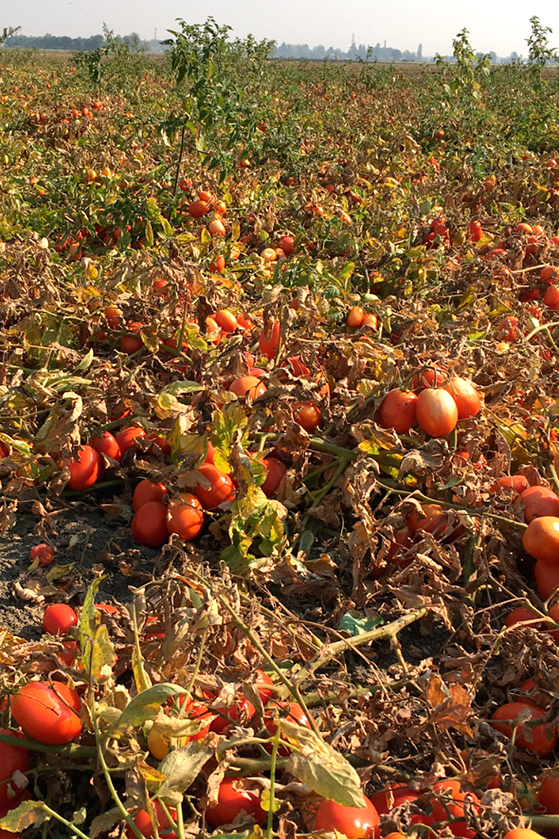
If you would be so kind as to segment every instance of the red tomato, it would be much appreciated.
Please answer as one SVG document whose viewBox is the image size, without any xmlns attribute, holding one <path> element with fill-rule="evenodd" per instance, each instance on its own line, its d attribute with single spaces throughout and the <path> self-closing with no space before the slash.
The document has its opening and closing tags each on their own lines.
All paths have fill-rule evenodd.
<svg viewBox="0 0 559 839">
<path fill-rule="evenodd" d="M 447 436 L 455 427 L 458 421 L 458 410 L 457 405 L 450 393 L 442 389 L 427 388 L 419 394 L 417 401 L 417 420 L 422 429 L 428 434 L 435 437 Z"/>
<path fill-rule="evenodd" d="M 520 498 L 524 506 L 524 521 L 529 524 L 535 517 L 559 517 L 559 496 L 549 488 L 542 486 L 530 486 L 521 493 Z"/>
<path fill-rule="evenodd" d="M 379 815 L 375 807 L 369 799 L 365 798 L 366 806 L 362 808 L 345 806 L 326 799 L 319 806 L 316 816 L 314 829 L 331 831 L 335 830 L 344 835 L 349 839 L 372 839 L 377 834 L 380 823 Z"/>
<path fill-rule="evenodd" d="M 559 564 L 554 564 L 544 561 L 537 561 L 535 565 L 534 571 L 538 592 L 543 600 L 547 600 L 553 592 L 559 585 Z M 541 521 L 541 519 L 537 519 L 533 521 Z"/>
<path fill-rule="evenodd" d="M 518 340 L 519 336 L 518 324 L 520 320 L 515 316 L 510 316 L 503 319 L 499 324 L 497 328 L 498 336 L 501 341 L 512 342 Z"/>
<path fill-rule="evenodd" d="M 507 627 L 522 625 L 528 622 L 528 625 L 538 630 L 542 625 L 542 621 L 536 613 L 526 607 L 517 607 L 510 612 L 505 619 L 504 624 Z"/>
<path fill-rule="evenodd" d="M 155 813 L 155 817 L 157 822 L 158 834 L 166 839 L 176 839 L 176 833 L 174 832 L 172 823 L 167 816 L 161 804 L 157 801 L 153 799 L 152 803 Z M 151 817 L 145 809 L 139 809 L 133 819 L 135 825 L 146 839 L 150 839 L 154 836 L 155 832 Z M 128 825 L 125 832 L 130 839 L 137 839 L 135 834 Z M 173 819 L 176 819 L 176 809 L 173 807 L 168 807 L 169 813 Z"/>
<path fill-rule="evenodd" d="M 472 242 L 478 242 L 481 238 L 483 234 L 482 227 L 481 223 L 478 221 L 474 221 L 469 223 L 468 230 L 469 237 Z"/>
<path fill-rule="evenodd" d="M 261 486 L 261 488 L 265 495 L 269 498 L 273 496 L 282 480 L 287 470 L 286 465 L 274 457 L 265 457 L 262 462 L 266 467 L 267 473 L 265 481 Z"/>
<path fill-rule="evenodd" d="M 492 493 L 496 493 L 501 491 L 501 489 L 510 490 L 515 493 L 519 494 L 529 487 L 528 479 L 523 474 L 516 474 L 512 476 L 505 476 L 499 479 L 491 486 L 489 491 Z"/>
<path fill-rule="evenodd" d="M 274 695 L 274 690 L 267 687 L 273 688 L 274 683 L 270 676 L 264 671 L 258 668 L 255 672 L 256 679 L 255 686 L 262 702 L 265 706 Z"/>
<path fill-rule="evenodd" d="M 133 494 L 133 508 L 136 513 L 142 506 L 151 501 L 163 502 L 164 496 L 168 494 L 168 489 L 163 483 L 151 481 L 147 479 L 143 479 L 136 487 Z"/>
<path fill-rule="evenodd" d="M 43 627 L 46 633 L 53 635 L 61 634 L 66 635 L 70 627 L 78 625 L 78 617 L 74 609 L 66 603 L 56 603 L 47 606 L 43 615 Z"/>
<path fill-rule="evenodd" d="M 555 564 L 559 563 L 559 517 L 553 516 L 540 516 L 532 520 L 523 534 L 523 545 L 525 550 L 536 559 L 549 564 Z"/>
<path fill-rule="evenodd" d="M 211 207 L 207 202 L 200 200 L 192 202 L 188 207 L 187 212 L 194 218 L 199 218 L 206 214 L 210 211 Z"/>
<path fill-rule="evenodd" d="M 421 368 L 416 368 L 410 382 L 410 389 L 417 393 L 428 387 L 437 387 L 442 385 L 447 379 L 447 373 L 439 368 L 435 365 L 432 365 L 423 369 L 419 372 Z"/>
<path fill-rule="evenodd" d="M 167 506 L 161 502 L 155 501 L 149 501 L 142 506 L 135 514 L 131 522 L 131 527 L 133 539 L 136 544 L 154 548 L 161 547 L 168 539 L 169 534 L 166 521 L 167 511 Z"/>
<path fill-rule="evenodd" d="M 286 363 L 281 366 L 287 366 L 287 362 L 291 365 L 292 371 L 294 376 L 299 377 L 305 376 L 305 377 L 310 375 L 310 369 L 305 365 L 300 356 L 295 356 L 288 358 Z"/>
<path fill-rule="evenodd" d="M 442 797 L 442 800 L 432 799 L 432 815 L 428 817 L 430 824 L 450 822 L 448 826 L 454 836 L 472 838 L 476 835 L 475 830 L 469 828 L 463 817 L 465 813 L 464 802 L 469 801 L 479 805 L 479 800 L 475 793 L 462 791 L 460 781 L 456 779 L 446 779 L 433 784 L 433 791 Z"/>
<path fill-rule="evenodd" d="M 238 325 L 241 329 L 247 330 L 248 329 L 252 329 L 253 325 L 252 319 L 243 314 L 237 317 L 237 321 Z M 248 365 L 251 366 L 253 365 Z"/>
<path fill-rule="evenodd" d="M 416 421 L 417 395 L 411 391 L 403 391 L 399 389 L 393 389 L 387 393 L 382 402 L 379 409 L 379 424 L 384 428 L 393 428 L 399 435 L 407 432 L 412 428 Z"/>
<path fill-rule="evenodd" d="M 254 715 L 255 711 L 255 707 L 244 697 L 227 708 L 223 706 L 212 708 L 212 712 L 219 714 L 210 724 L 210 730 L 217 733 L 222 733 L 231 727 L 231 723 L 227 718 L 235 722 L 244 723 Z"/>
<path fill-rule="evenodd" d="M 119 307 L 110 305 L 105 308 L 105 315 L 107 322 L 108 326 L 113 329 L 118 329 L 120 319 L 123 313 Z"/>
<path fill-rule="evenodd" d="M 267 390 L 266 385 L 255 376 L 251 375 L 243 376 L 234 379 L 229 387 L 229 391 L 238 397 L 243 397 L 247 395 L 253 400 L 262 394 Z"/>
<path fill-rule="evenodd" d="M 17 806 L 25 792 L 11 781 L 14 772 L 18 771 L 25 774 L 29 767 L 29 753 L 27 748 L 5 743 L 0 743 L 0 810 L 11 809 Z M 0 727 L 0 733 L 18 738 L 22 737 L 20 733 Z"/>
<path fill-rule="evenodd" d="M 364 321 L 365 315 L 364 309 L 359 306 L 353 306 L 349 311 L 347 318 L 347 323 L 350 328 L 357 328 L 361 327 Z"/>
<path fill-rule="evenodd" d="M 553 311 L 559 310 L 559 288 L 555 285 L 550 285 L 546 290 L 543 300 L 545 306 Z"/>
<path fill-rule="evenodd" d="M 135 445 L 136 440 L 146 437 L 146 433 L 141 427 L 129 427 L 118 433 L 115 438 L 120 449 L 123 455 L 131 448 Z"/>
<path fill-rule="evenodd" d="M 226 333 L 232 333 L 239 327 L 238 321 L 234 314 L 228 310 L 220 310 L 213 316 L 218 326 Z"/>
<path fill-rule="evenodd" d="M 280 339 L 280 324 L 276 320 L 272 327 L 271 333 L 268 335 L 263 331 L 260 336 L 259 341 L 259 348 L 262 354 L 268 358 L 275 358 Z"/>
<path fill-rule="evenodd" d="M 30 553 L 30 559 L 33 563 L 37 558 L 39 566 L 44 566 L 48 565 L 52 562 L 54 554 L 53 549 L 49 545 L 42 543 L 31 548 Z"/>
<path fill-rule="evenodd" d="M 93 437 L 91 440 L 91 446 L 98 452 L 105 455 L 110 458 L 118 461 L 122 458 L 122 453 L 115 437 L 108 431 L 104 431 L 101 435 Z"/>
<path fill-rule="evenodd" d="M 81 701 L 77 693 L 66 685 L 60 682 L 47 683 L 38 681 L 32 681 L 23 686 L 11 697 L 10 706 L 12 715 L 27 735 L 42 743 L 53 745 L 63 745 L 72 741 L 80 734 L 82 727 L 79 715 L 81 708 Z"/>
<path fill-rule="evenodd" d="M 180 501 L 173 500 L 169 505 L 167 509 L 167 529 L 170 534 L 176 534 L 185 541 L 189 541 L 195 538 L 202 528 L 204 517 L 200 502 L 195 495 L 188 493 L 180 493 Z"/>
<path fill-rule="evenodd" d="M 559 815 L 559 775 L 553 773 L 543 777 L 538 795 L 538 802 L 544 809 L 544 815 Z M 555 829 L 552 835 L 557 835 L 557 829 Z"/>
<path fill-rule="evenodd" d="M 144 344 L 142 338 L 137 335 L 123 335 L 121 338 L 121 348 L 122 352 L 126 354 L 131 355 L 137 352 L 143 348 Z"/>
<path fill-rule="evenodd" d="M 75 457 L 68 459 L 67 463 L 70 473 L 70 479 L 67 486 L 74 490 L 84 490 L 89 488 L 94 485 L 98 478 L 100 473 L 102 462 L 99 453 L 89 445 L 83 445 L 78 450 Z"/>
<path fill-rule="evenodd" d="M 285 235 L 280 238 L 279 244 L 287 257 L 293 252 L 294 248 L 294 236 Z"/>
<path fill-rule="evenodd" d="M 205 463 L 196 471 L 209 483 L 209 487 L 198 484 L 193 491 L 200 501 L 204 509 L 209 510 L 214 510 L 223 503 L 232 499 L 235 491 L 235 487 L 230 476 L 218 469 L 215 465 L 209 463 Z"/>
<path fill-rule="evenodd" d="M 264 718 L 264 724 L 270 735 L 275 736 L 277 729 L 276 717 L 278 713 L 289 722 L 294 723 L 306 728 L 311 728 L 310 723 L 302 707 L 297 703 L 282 701 L 275 701 L 268 704 Z M 283 757 L 287 756 L 292 752 L 288 746 L 280 745 L 278 749 L 278 754 Z M 270 753 L 272 752 L 271 744 L 263 747 Z"/>
<path fill-rule="evenodd" d="M 239 787 L 239 781 L 225 777 L 219 788 L 217 803 L 214 807 L 207 809 L 205 814 L 207 823 L 214 828 L 229 824 L 243 811 L 261 826 L 266 822 L 267 812 L 262 809 L 259 796 L 252 792 Z"/>
<path fill-rule="evenodd" d="M 308 402 L 296 402 L 293 406 L 293 415 L 295 420 L 303 429 L 309 433 L 311 433 L 320 425 L 321 419 L 321 412 L 317 405 L 312 402 L 306 401 Z"/>
<path fill-rule="evenodd" d="M 443 388 L 450 393 L 456 403 L 458 410 L 458 419 L 463 420 L 477 415 L 481 409 L 481 400 L 478 392 L 473 384 L 469 381 L 461 377 L 455 376 L 444 384 Z"/>
<path fill-rule="evenodd" d="M 373 804 L 380 815 L 388 813 L 405 802 L 417 800 L 420 796 L 421 792 L 413 790 L 405 784 L 393 784 L 371 795 L 370 800 Z"/>
<path fill-rule="evenodd" d="M 556 726 L 550 726 L 543 724 L 527 727 L 522 723 L 516 729 L 515 743 L 520 747 L 536 753 L 542 757 L 549 755 L 554 750 L 558 740 L 558 736 Z M 493 714 L 491 720 L 491 725 L 508 737 L 512 737 L 515 720 L 521 712 L 528 711 L 530 715 L 530 720 L 544 719 L 546 711 L 527 700 L 521 701 L 507 703 L 497 709 Z"/>
</svg>

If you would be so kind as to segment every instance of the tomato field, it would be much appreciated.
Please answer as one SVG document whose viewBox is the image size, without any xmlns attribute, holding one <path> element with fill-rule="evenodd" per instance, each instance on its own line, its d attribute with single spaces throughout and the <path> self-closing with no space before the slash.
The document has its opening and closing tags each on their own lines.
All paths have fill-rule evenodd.
<svg viewBox="0 0 559 839">
<path fill-rule="evenodd" d="M 545 31 L 533 17 L 529 61 L 495 67 L 473 53 L 464 30 L 455 39 L 453 59 L 409 74 L 385 65 L 269 62 L 269 42 L 237 40 L 210 18 L 204 25 L 176 24 L 164 57 L 143 56 L 109 33 L 107 47 L 68 58 L 0 49 L 0 428 L 2 613 L 0 631 L 0 833 L 5 837 L 195 837 L 203 834 L 284 839 L 335 832 L 347 837 L 555 837 L 559 829 L 559 363 L 559 74 L 547 68 Z"/>
</svg>

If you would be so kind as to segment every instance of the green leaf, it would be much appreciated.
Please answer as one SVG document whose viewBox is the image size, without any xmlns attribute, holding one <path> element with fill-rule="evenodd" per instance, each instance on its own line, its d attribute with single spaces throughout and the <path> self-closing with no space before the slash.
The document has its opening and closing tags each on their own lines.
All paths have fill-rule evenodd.
<svg viewBox="0 0 559 839">
<path fill-rule="evenodd" d="M 301 752 L 292 752 L 287 762 L 286 770 L 298 780 L 305 784 L 315 793 L 344 806 L 355 807 L 365 807 L 365 800 L 361 787 L 361 783 L 356 771 L 342 755 L 311 730 L 290 722 L 285 719 L 279 721 L 281 733 L 287 740 L 298 748 Z"/>
<path fill-rule="evenodd" d="M 157 715 L 163 702 L 174 696 L 187 694 L 186 690 L 174 684 L 168 683 L 160 683 L 151 687 L 137 695 L 123 711 L 116 725 L 111 731 L 111 736 L 115 736 L 129 726 L 135 728 L 142 725 L 148 720 L 153 720 Z"/>
<path fill-rule="evenodd" d="M 344 614 L 340 621 L 339 628 L 348 632 L 353 636 L 357 636 L 368 632 L 384 622 L 381 616 L 373 617 L 360 616 L 360 614 L 352 610 Z"/>
<path fill-rule="evenodd" d="M 150 221 L 146 220 L 145 234 L 147 243 L 150 247 L 154 247 L 154 238 L 153 229 Z"/>
</svg>

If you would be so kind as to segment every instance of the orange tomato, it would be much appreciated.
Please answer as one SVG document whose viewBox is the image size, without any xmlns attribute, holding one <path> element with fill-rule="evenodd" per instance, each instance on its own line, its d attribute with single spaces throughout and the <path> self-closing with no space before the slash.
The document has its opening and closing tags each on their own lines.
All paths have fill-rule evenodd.
<svg viewBox="0 0 559 839">
<path fill-rule="evenodd" d="M 422 429 L 428 434 L 435 437 L 447 436 L 455 427 L 458 421 L 458 407 L 453 397 L 445 389 L 427 388 L 419 394 L 417 401 L 417 420 Z"/>
</svg>

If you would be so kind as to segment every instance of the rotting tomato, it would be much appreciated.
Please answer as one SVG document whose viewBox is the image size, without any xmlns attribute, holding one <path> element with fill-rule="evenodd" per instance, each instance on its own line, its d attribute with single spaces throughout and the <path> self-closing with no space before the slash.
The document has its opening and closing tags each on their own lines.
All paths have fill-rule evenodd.
<svg viewBox="0 0 559 839">
<path fill-rule="evenodd" d="M 379 424 L 384 428 L 393 428 L 399 435 L 407 432 L 412 428 L 416 421 L 417 417 L 417 395 L 412 391 L 404 391 L 400 389 L 393 389 L 386 394 L 381 404 L 379 410 Z"/>
<path fill-rule="evenodd" d="M 49 605 L 45 610 L 43 616 L 43 627 L 46 633 L 53 635 L 66 635 L 69 629 L 78 624 L 78 617 L 76 612 L 70 605 L 63 603 L 55 603 Z"/>
<path fill-rule="evenodd" d="M 243 811 L 261 826 L 266 822 L 267 812 L 261 807 L 260 798 L 253 792 L 240 788 L 238 780 L 230 778 L 224 778 L 219 788 L 216 805 L 206 810 L 205 815 L 207 823 L 214 828 L 231 823 Z"/>
<path fill-rule="evenodd" d="M 365 796 L 365 807 L 351 807 L 342 805 L 330 800 L 326 799 L 321 803 L 316 814 L 314 829 L 331 832 L 335 830 L 350 839 L 372 839 L 377 834 L 380 823 L 379 815 L 373 803 Z"/>
<path fill-rule="evenodd" d="M 440 388 L 426 388 L 419 394 L 416 407 L 417 411 L 417 422 L 426 433 L 434 437 L 440 437 L 448 435 L 456 427 L 458 420 L 458 410 L 456 402 L 450 393 Z"/>
<path fill-rule="evenodd" d="M 542 516 L 532 519 L 523 535 L 523 546 L 526 551 L 537 560 L 541 561 L 548 564 L 557 565 L 559 562 L 559 516 Z"/>
<path fill-rule="evenodd" d="M 522 748 L 535 753 L 542 757 L 549 755 L 554 750 L 558 740 L 557 727 L 541 723 L 527 728 L 524 721 L 516 727 L 515 743 Z M 546 715 L 546 711 L 528 700 L 509 702 L 496 709 L 491 718 L 490 724 L 511 739 L 515 726 L 515 721 L 521 713 L 525 717 L 529 714 L 530 722 L 543 719 Z"/>
<path fill-rule="evenodd" d="M 39 681 L 32 681 L 23 686 L 11 697 L 10 706 L 12 715 L 25 733 L 39 742 L 51 745 L 63 745 L 72 741 L 80 734 L 82 727 L 79 713 L 81 709 L 81 700 L 76 692 L 61 682 L 48 683 Z"/>
<path fill-rule="evenodd" d="M 52 562 L 54 554 L 52 547 L 46 543 L 42 543 L 32 547 L 30 551 L 29 557 L 32 562 L 38 561 L 38 565 L 41 567 L 49 565 Z"/>
<path fill-rule="evenodd" d="M 134 512 L 138 512 L 138 510 L 148 502 L 153 501 L 163 502 L 163 498 L 170 492 L 164 483 L 152 481 L 144 478 L 134 489 L 132 501 Z"/>
<path fill-rule="evenodd" d="M 219 469 L 214 465 L 209 463 L 204 463 L 196 472 L 202 476 L 209 485 L 208 487 L 198 484 L 193 490 L 194 494 L 198 497 L 204 509 L 209 510 L 214 510 L 225 502 L 232 500 L 235 492 L 235 487 L 230 476 Z"/>
<path fill-rule="evenodd" d="M 82 445 L 78 450 L 75 457 L 67 459 L 66 464 L 70 472 L 70 479 L 68 482 L 68 488 L 75 490 L 85 490 L 93 486 L 96 482 L 100 474 L 102 462 L 99 454 L 95 449 L 88 445 Z"/>
<path fill-rule="evenodd" d="M 142 506 L 135 514 L 131 522 L 131 528 L 133 539 L 136 544 L 153 548 L 159 548 L 168 540 L 169 532 L 167 528 L 167 506 L 161 502 L 155 501 L 149 501 Z"/>
</svg>

